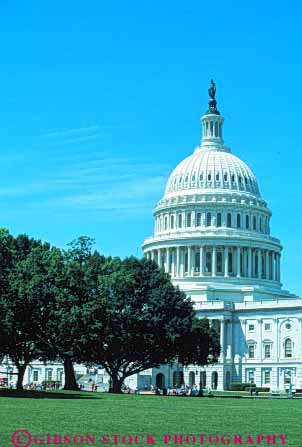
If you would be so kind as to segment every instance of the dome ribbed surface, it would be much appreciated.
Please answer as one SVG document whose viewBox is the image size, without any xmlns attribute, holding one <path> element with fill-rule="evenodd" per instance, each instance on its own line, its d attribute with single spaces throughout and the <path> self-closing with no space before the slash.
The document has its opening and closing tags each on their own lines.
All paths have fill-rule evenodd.
<svg viewBox="0 0 302 447">
<path fill-rule="evenodd" d="M 192 190 L 203 193 L 223 191 L 235 192 L 243 192 L 260 198 L 260 193 L 256 178 L 248 166 L 240 159 L 229 152 L 218 150 L 206 150 L 201 146 L 190 156 L 184 159 L 174 170 L 170 176 L 165 191 L 165 196 L 170 195 L 177 195 L 177 192 Z"/>
</svg>

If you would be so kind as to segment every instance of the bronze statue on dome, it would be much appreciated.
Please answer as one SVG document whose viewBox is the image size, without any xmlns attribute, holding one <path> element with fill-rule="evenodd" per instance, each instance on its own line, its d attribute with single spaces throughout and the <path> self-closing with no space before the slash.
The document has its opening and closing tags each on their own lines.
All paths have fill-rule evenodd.
<svg viewBox="0 0 302 447">
<path fill-rule="evenodd" d="M 210 98 L 215 99 L 216 90 L 216 86 L 214 81 L 213 80 L 212 78 L 211 80 L 211 84 L 208 90 L 208 91 Z"/>
</svg>

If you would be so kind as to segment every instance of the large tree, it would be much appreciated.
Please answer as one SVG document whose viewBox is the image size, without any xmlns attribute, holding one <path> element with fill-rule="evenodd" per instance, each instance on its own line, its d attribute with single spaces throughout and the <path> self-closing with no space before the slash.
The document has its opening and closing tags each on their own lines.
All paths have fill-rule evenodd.
<svg viewBox="0 0 302 447">
<path fill-rule="evenodd" d="M 214 363 L 218 361 L 218 357 L 220 353 L 219 326 L 218 328 L 215 320 L 212 321 L 205 318 L 200 318 L 194 317 L 191 330 L 183 340 L 178 359 L 182 364 L 186 365 L 193 364 L 202 366 Z"/>
<path fill-rule="evenodd" d="M 60 254 L 58 250 L 40 242 L 32 240 L 25 236 L 21 236 L 15 240 L 14 249 L 14 259 L 7 277 L 8 284 L 0 299 L 2 312 L 1 322 L 4 336 L 3 349 L 16 366 L 18 370 L 17 389 L 22 389 L 23 378 L 27 366 L 33 359 L 49 359 L 53 352 L 46 330 L 49 317 L 49 305 L 54 299 L 56 292 L 53 267 L 56 263 Z"/>
<path fill-rule="evenodd" d="M 91 335 L 91 329 L 87 323 L 90 313 L 93 312 L 93 304 L 97 297 L 98 291 L 98 277 L 101 273 L 106 259 L 96 251 L 92 251 L 94 240 L 86 236 L 82 236 L 71 242 L 68 250 L 63 253 L 63 270 L 60 265 L 57 272 L 58 286 L 55 298 L 51 305 L 50 318 L 47 327 L 47 331 L 54 347 L 56 356 L 64 362 L 65 384 L 64 388 L 67 390 L 77 390 L 78 386 L 76 380 L 74 368 L 74 362 L 81 361 L 88 361 L 91 359 L 83 357 L 82 352 L 86 345 Z"/>
<path fill-rule="evenodd" d="M 82 350 L 85 359 L 90 356 L 91 360 L 102 365 L 111 377 L 111 383 L 110 392 L 121 393 L 122 384 L 128 376 L 173 360 L 181 353 L 183 340 L 187 338 L 191 332 L 194 312 L 191 302 L 180 290 L 172 285 L 168 276 L 152 262 L 145 259 L 128 258 L 115 264 L 115 271 L 106 273 L 106 268 L 99 278 L 99 285 L 98 296 L 91 305 L 91 311 L 87 315 L 87 323 L 90 327 L 91 335 L 87 342 L 86 349 Z"/>
</svg>

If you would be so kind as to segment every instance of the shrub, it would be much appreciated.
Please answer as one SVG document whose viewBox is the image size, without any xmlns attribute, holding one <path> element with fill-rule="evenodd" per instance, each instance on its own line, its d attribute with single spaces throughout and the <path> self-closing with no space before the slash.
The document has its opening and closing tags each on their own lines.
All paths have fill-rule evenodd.
<svg viewBox="0 0 302 447">
<path fill-rule="evenodd" d="M 230 384 L 230 391 L 245 391 L 246 389 L 247 388 L 253 387 L 257 386 L 251 383 L 237 382 L 235 382 Z"/>
</svg>

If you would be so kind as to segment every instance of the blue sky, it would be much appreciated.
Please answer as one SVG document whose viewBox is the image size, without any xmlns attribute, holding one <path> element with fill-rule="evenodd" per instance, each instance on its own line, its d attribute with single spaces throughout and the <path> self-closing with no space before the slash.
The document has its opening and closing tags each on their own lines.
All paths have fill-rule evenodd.
<svg viewBox="0 0 302 447">
<path fill-rule="evenodd" d="M 259 2 L 147 1 L 51 1 L 11 2 L 3 0 L 0 6 L 1 67 L 0 74 L 0 199 L 1 225 L 9 228 L 13 234 L 24 232 L 62 247 L 78 235 L 90 235 L 96 239 L 98 247 L 103 253 L 122 256 L 141 254 L 140 247 L 145 237 L 151 235 L 153 230 L 152 210 L 162 195 L 169 172 L 199 144 L 201 130 L 199 119 L 207 107 L 207 89 L 211 76 L 216 80 L 219 108 L 225 118 L 224 134 L 226 144 L 251 167 L 258 179 L 261 191 L 273 212 L 272 234 L 280 238 L 284 248 L 282 260 L 282 278 L 285 288 L 302 295 L 301 272 L 302 251 L 301 230 L 301 105 L 302 101 L 301 22 L 302 16 L 300 2 Z"/>
</svg>

